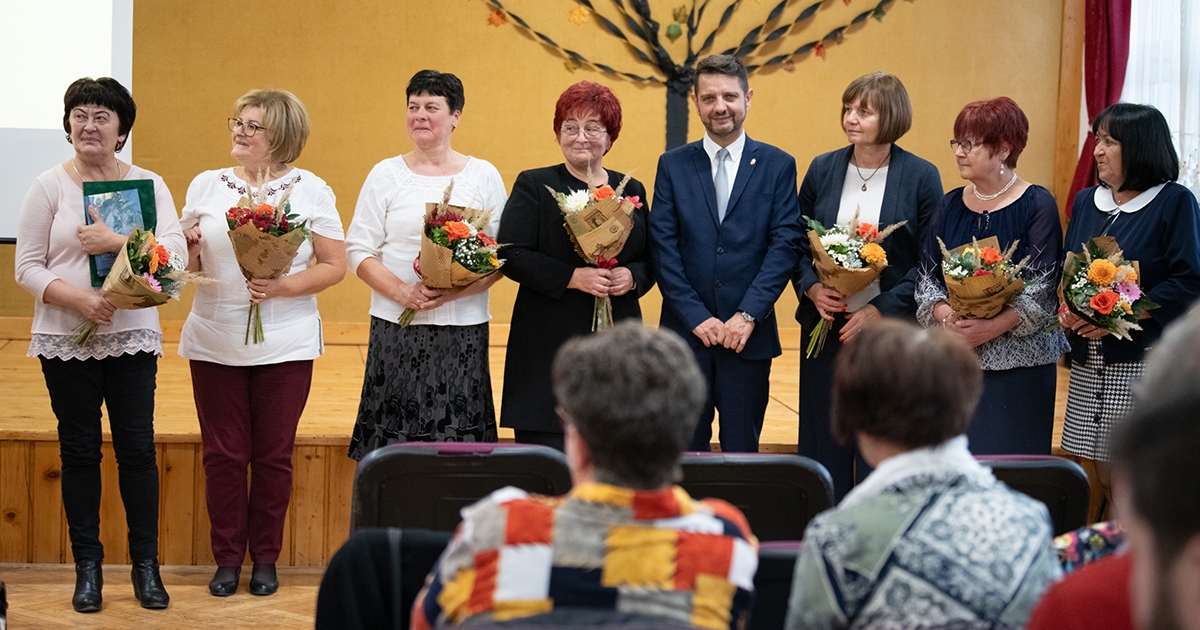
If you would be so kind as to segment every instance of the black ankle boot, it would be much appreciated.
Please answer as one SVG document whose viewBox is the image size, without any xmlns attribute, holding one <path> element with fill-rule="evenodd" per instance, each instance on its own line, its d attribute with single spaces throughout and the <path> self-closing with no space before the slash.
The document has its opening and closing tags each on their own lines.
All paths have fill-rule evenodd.
<svg viewBox="0 0 1200 630">
<path fill-rule="evenodd" d="M 233 595 L 237 590 L 240 577 L 240 566 L 219 566 L 209 584 L 210 593 L 215 596 L 222 597 Z"/>
<path fill-rule="evenodd" d="M 139 601 L 142 607 L 148 609 L 164 609 L 168 607 L 170 599 L 162 583 L 159 570 L 159 565 L 155 559 L 136 560 L 132 566 L 131 576 L 135 596 Z"/>
<path fill-rule="evenodd" d="M 274 594 L 278 589 L 279 585 L 277 577 L 276 568 L 274 563 L 254 563 L 250 587 L 251 594 L 263 596 Z"/>
<path fill-rule="evenodd" d="M 72 605 L 75 611 L 80 613 L 95 612 L 101 610 L 102 598 L 101 591 L 103 583 L 102 565 L 101 561 L 94 560 L 77 561 L 75 566 L 76 574 L 76 583 L 72 601 Z"/>
</svg>

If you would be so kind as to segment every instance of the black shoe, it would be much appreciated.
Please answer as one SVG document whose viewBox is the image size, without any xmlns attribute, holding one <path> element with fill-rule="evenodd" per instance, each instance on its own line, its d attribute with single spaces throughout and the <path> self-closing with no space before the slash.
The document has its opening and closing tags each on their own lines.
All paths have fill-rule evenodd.
<svg viewBox="0 0 1200 630">
<path fill-rule="evenodd" d="M 102 600 L 101 590 L 103 585 L 102 562 L 97 560 L 77 561 L 75 566 L 76 574 L 76 584 L 72 600 L 72 605 L 75 611 L 80 613 L 95 612 L 101 610 Z"/>
<path fill-rule="evenodd" d="M 252 575 L 250 583 L 250 593 L 255 595 L 264 596 L 274 594 L 278 589 L 279 585 L 277 577 L 276 568 L 274 563 L 254 563 Z"/>
<path fill-rule="evenodd" d="M 226 597 L 236 593 L 239 583 L 241 566 L 219 566 L 216 571 L 209 585 L 210 593 L 215 596 L 222 597 Z"/>
<path fill-rule="evenodd" d="M 159 570 L 159 565 L 155 559 L 137 560 L 132 565 L 131 577 L 135 596 L 143 608 L 150 609 L 164 609 L 168 607 L 170 599 L 162 583 Z"/>
</svg>

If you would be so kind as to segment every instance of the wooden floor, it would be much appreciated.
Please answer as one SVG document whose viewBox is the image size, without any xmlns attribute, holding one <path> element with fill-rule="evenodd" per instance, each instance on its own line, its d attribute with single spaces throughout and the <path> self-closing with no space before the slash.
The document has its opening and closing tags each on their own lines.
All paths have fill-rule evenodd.
<svg viewBox="0 0 1200 630">
<path fill-rule="evenodd" d="M 244 570 L 239 591 L 228 598 L 215 598 L 208 593 L 207 585 L 212 575 L 211 567 L 164 567 L 161 573 L 172 602 L 167 610 L 152 611 L 140 608 L 131 590 L 129 565 L 105 565 L 104 570 L 103 608 L 100 612 L 85 614 L 74 613 L 70 604 L 74 583 L 73 565 L 30 565 L 0 564 L 0 580 L 7 583 L 9 608 L 8 622 L 11 629 L 137 630 L 158 629 L 186 630 L 208 628 L 258 628 L 275 630 L 312 629 L 315 614 L 316 598 L 322 569 L 300 568 L 280 568 L 280 590 L 274 595 L 262 598 L 248 593 L 248 568 Z"/>
</svg>

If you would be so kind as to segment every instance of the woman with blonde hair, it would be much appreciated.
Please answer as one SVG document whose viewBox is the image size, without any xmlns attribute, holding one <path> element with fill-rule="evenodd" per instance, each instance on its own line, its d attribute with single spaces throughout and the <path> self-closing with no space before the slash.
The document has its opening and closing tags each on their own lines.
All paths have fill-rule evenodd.
<svg viewBox="0 0 1200 630">
<path fill-rule="evenodd" d="M 230 596 L 237 590 L 242 562 L 248 550 L 254 564 L 250 593 L 269 596 L 278 589 L 275 565 L 282 548 L 283 528 L 292 485 L 292 459 L 297 426 L 308 397 L 314 360 L 324 352 L 316 294 L 342 280 L 346 268 L 342 226 L 331 188 L 318 176 L 290 164 L 300 157 L 309 133 L 308 113 L 299 99 L 284 90 L 252 90 L 237 100 L 229 124 L 233 157 L 239 165 L 200 173 L 190 185 L 182 218 L 191 258 L 190 267 L 222 282 L 199 285 L 180 338 L 179 355 L 190 360 L 194 394 L 201 430 L 211 542 L 218 568 L 209 586 L 213 596 Z M 228 235 L 226 212 L 255 191 L 273 205 L 289 199 L 295 223 L 305 222 L 313 237 L 300 246 L 287 273 L 275 279 L 244 279 Z M 262 318 L 263 342 L 247 343 L 246 328 L 251 306 L 257 304 Z"/>
</svg>

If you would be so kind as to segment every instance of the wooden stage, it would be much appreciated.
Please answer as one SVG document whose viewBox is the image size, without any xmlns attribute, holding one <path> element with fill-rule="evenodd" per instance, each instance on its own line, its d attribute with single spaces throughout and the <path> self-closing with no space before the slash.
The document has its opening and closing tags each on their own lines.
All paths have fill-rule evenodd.
<svg viewBox="0 0 1200 630">
<path fill-rule="evenodd" d="M 38 361 L 27 356 L 29 319 L 0 317 L 0 440 L 0 563 L 68 563 L 72 562 L 60 494 L 58 445 L 55 424 Z M 293 494 L 286 527 L 281 566 L 322 567 L 347 537 L 352 481 L 356 463 L 345 455 L 357 408 L 366 353 L 366 326 L 326 326 L 327 353 L 316 362 L 311 394 L 298 430 Z M 156 402 L 156 438 L 161 481 L 160 560 L 163 565 L 214 565 L 209 543 L 199 434 L 187 362 L 176 354 L 176 343 L 168 343 L 159 365 Z M 797 329 L 783 329 L 785 353 L 773 364 L 771 389 L 772 397 L 766 416 L 761 451 L 796 453 L 799 362 L 800 353 Z M 101 536 L 109 563 L 129 563 L 123 512 L 116 482 L 116 463 L 110 443 L 104 444 Z M 507 326 L 493 326 L 491 354 L 492 380 L 499 409 Z M 1055 442 L 1057 446 L 1065 397 L 1065 376 L 1061 375 Z M 163 322 L 167 342 L 177 341 L 179 322 Z M 501 440 L 512 440 L 511 430 L 500 429 Z"/>
</svg>

